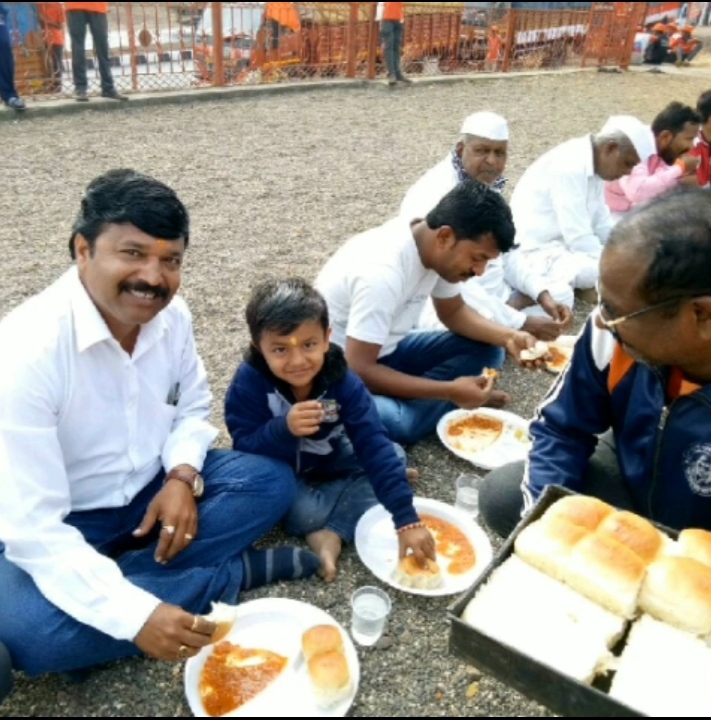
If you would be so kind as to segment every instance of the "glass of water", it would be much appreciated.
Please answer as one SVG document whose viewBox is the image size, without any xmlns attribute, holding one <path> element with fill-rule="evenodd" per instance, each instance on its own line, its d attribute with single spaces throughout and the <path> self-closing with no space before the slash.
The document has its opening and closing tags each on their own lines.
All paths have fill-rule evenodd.
<svg viewBox="0 0 711 720">
<path fill-rule="evenodd" d="M 479 476 L 470 474 L 461 474 L 456 481 L 456 494 L 455 507 L 461 510 L 474 520 L 478 519 L 479 511 L 479 488 L 482 480 Z"/>
<path fill-rule="evenodd" d="M 355 591 L 351 598 L 352 615 L 351 632 L 354 640 L 362 646 L 372 646 L 378 641 L 382 634 L 392 606 L 389 596 L 382 590 L 376 587 L 366 586 Z"/>
</svg>

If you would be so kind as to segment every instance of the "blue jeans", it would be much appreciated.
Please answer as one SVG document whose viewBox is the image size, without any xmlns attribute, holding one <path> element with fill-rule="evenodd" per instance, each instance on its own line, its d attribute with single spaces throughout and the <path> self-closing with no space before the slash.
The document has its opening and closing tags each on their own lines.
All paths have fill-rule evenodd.
<svg viewBox="0 0 711 720">
<path fill-rule="evenodd" d="M 403 33 L 403 24 L 397 21 L 382 21 L 380 33 L 383 42 L 384 58 L 389 77 L 399 79 L 403 76 L 400 65 L 400 61 L 402 49 Z"/>
<path fill-rule="evenodd" d="M 464 376 L 478 376 L 485 367 L 499 369 L 503 364 L 506 352 L 501 348 L 470 340 L 447 331 L 410 332 L 390 355 L 380 358 L 379 363 L 405 374 L 446 382 Z M 375 396 L 376 407 L 392 441 L 406 445 L 413 444 L 435 429 L 438 421 L 443 415 L 456 407 L 453 403 L 443 400 L 429 400 L 425 399 L 407 400 L 382 396 Z"/>
<path fill-rule="evenodd" d="M 166 602 L 198 615 L 207 612 L 213 600 L 236 604 L 242 584 L 243 567 L 240 555 L 279 521 L 295 498 L 295 477 L 287 465 L 275 460 L 226 450 L 210 450 L 204 463 L 205 493 L 198 502 L 199 530 L 196 539 L 165 567 L 154 561 L 159 525 L 149 539 L 135 540 L 131 534 L 139 525 L 150 502 L 163 485 L 162 472 L 127 507 L 72 513 L 64 521 L 80 530 L 87 542 L 99 552 L 114 559 L 128 580 Z M 29 575 L 5 558 L 4 548 L 0 545 L 0 640 L 9 649 L 14 667 L 30 676 L 70 671 L 142 654 L 133 642 L 117 640 L 89 626 L 78 622 L 45 599 Z"/>
<path fill-rule="evenodd" d="M 349 543 L 353 541 L 356 526 L 362 515 L 368 510 L 378 504 L 370 479 L 359 462 L 349 441 L 343 440 L 341 455 L 328 472 L 328 478 L 320 482 L 309 481 L 308 476 L 297 478 L 297 495 L 294 504 L 285 517 L 286 530 L 290 535 L 303 536 L 322 529 L 327 529 L 337 534 L 344 542 Z M 405 465 L 407 456 L 401 446 L 394 444 L 395 452 Z"/>
<path fill-rule="evenodd" d="M 4 24 L 0 24 L 0 98 L 4 103 L 18 96 L 14 80 L 14 59 L 8 27 Z"/>
</svg>

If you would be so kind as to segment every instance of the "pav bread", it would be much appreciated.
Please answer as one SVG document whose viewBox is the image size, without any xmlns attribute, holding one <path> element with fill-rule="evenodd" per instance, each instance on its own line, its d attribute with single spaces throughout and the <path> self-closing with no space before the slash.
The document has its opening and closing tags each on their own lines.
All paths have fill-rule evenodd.
<svg viewBox="0 0 711 720">
<path fill-rule="evenodd" d="M 634 513 L 625 511 L 616 511 L 606 516 L 597 528 L 597 532 L 606 534 L 621 542 L 634 552 L 648 565 L 666 552 L 667 542 L 671 545 L 673 541 L 652 525 L 649 521 Z"/>
<path fill-rule="evenodd" d="M 213 644 L 217 643 L 224 639 L 231 631 L 235 624 L 238 607 L 219 602 L 211 604 L 211 611 L 209 615 L 204 616 L 204 619 L 218 625 L 211 638 Z"/>
<path fill-rule="evenodd" d="M 303 633 L 302 638 L 302 651 L 307 662 L 311 660 L 316 655 L 333 652 L 344 653 L 344 642 L 340 631 L 336 626 L 327 624 L 321 624 L 313 627 Z"/>
<path fill-rule="evenodd" d="M 681 557 L 665 557 L 650 565 L 641 589 L 639 601 L 641 609 L 653 617 L 680 629 L 696 635 L 705 636 L 711 634 L 711 569 L 694 559 Z"/>
<path fill-rule="evenodd" d="M 565 583 L 578 592 L 619 616 L 629 619 L 636 617 L 638 598 L 646 570 L 646 564 L 636 553 L 613 537 L 602 533 L 595 532 L 587 535 L 576 544 L 571 553 L 566 566 Z"/>
<path fill-rule="evenodd" d="M 515 540 L 514 549 L 516 555 L 533 567 L 558 580 L 563 581 L 565 577 L 567 561 L 574 547 L 588 533 L 585 528 L 574 524 L 563 518 L 540 519 L 524 528 Z"/>
<path fill-rule="evenodd" d="M 541 519 L 561 518 L 592 531 L 596 529 L 604 519 L 615 511 L 614 507 L 596 498 L 582 495 L 571 495 L 560 499 L 548 508 Z"/>
<path fill-rule="evenodd" d="M 428 559 L 425 560 L 426 566 L 422 568 L 417 561 L 413 553 L 400 560 L 393 574 L 393 579 L 399 584 L 405 587 L 421 589 L 435 589 L 441 587 L 443 583 L 443 579 L 440 567 L 437 563 Z"/>
<path fill-rule="evenodd" d="M 309 661 L 307 666 L 314 694 L 317 704 L 323 708 L 330 708 L 345 699 L 351 694 L 353 687 L 350 672 L 347 661 L 343 653 L 338 650 L 314 655 Z"/>
<path fill-rule="evenodd" d="M 687 529 L 679 532 L 676 548 L 676 554 L 696 560 L 711 568 L 711 532 L 699 529 Z"/>
<path fill-rule="evenodd" d="M 525 349 L 520 352 L 520 359 L 526 361 L 534 361 L 542 358 L 548 354 L 549 350 L 548 344 L 542 341 L 537 341 L 533 347 L 529 349 Z"/>
</svg>

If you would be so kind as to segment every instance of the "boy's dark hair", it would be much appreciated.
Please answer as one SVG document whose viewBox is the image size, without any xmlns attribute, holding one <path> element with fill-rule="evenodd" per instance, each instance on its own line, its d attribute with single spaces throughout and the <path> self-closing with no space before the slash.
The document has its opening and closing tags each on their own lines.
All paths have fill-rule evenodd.
<svg viewBox="0 0 711 720">
<path fill-rule="evenodd" d="M 460 183 L 442 198 L 426 217 L 427 226 L 433 230 L 445 226 L 451 227 L 457 240 L 478 241 L 482 236 L 491 232 L 500 252 L 505 253 L 514 248 L 515 228 L 510 208 L 500 193 L 493 190 L 486 185 L 475 180 L 468 180 Z"/>
<path fill-rule="evenodd" d="M 147 235 L 164 240 L 174 240 L 183 239 L 187 248 L 189 240 L 189 216 L 188 211 L 172 189 L 156 179 L 129 169 L 118 169 L 109 171 L 93 180 L 87 187 L 81 203 L 81 207 L 73 226 L 69 246 L 71 257 L 75 259 L 74 241 L 77 234 L 81 234 L 86 240 L 93 255 L 96 240 L 107 224 L 132 224 Z"/>
<path fill-rule="evenodd" d="M 675 135 L 683 131 L 687 123 L 697 124 L 701 124 L 701 119 L 698 113 L 691 107 L 679 102 L 671 102 L 655 117 L 651 125 L 654 135 L 657 136 L 664 131 L 668 131 Z"/>
<path fill-rule="evenodd" d="M 701 94 L 697 102 L 697 112 L 699 113 L 702 123 L 706 123 L 711 117 L 711 89 Z"/>
<path fill-rule="evenodd" d="M 245 314 L 252 342 L 257 346 L 265 331 L 274 332 L 280 335 L 285 335 L 293 332 L 305 322 L 318 322 L 325 332 L 329 327 L 329 315 L 326 301 L 320 293 L 302 278 L 290 278 L 259 283 L 252 291 Z"/>
</svg>

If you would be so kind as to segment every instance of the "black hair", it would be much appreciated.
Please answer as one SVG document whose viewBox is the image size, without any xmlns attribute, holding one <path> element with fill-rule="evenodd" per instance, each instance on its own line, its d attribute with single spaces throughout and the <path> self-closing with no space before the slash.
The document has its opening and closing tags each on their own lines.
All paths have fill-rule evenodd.
<svg viewBox="0 0 711 720">
<path fill-rule="evenodd" d="M 96 240 L 107 224 L 132 224 L 147 235 L 164 240 L 174 240 L 183 239 L 187 248 L 189 240 L 189 215 L 186 208 L 171 188 L 156 179 L 130 169 L 116 169 L 107 172 L 91 181 L 87 187 L 78 213 L 73 225 L 69 246 L 71 257 L 75 258 L 74 240 L 80 233 L 86 240 L 93 255 Z"/>
<path fill-rule="evenodd" d="M 303 278 L 289 278 L 286 279 L 262 282 L 253 289 L 245 313 L 246 319 L 252 342 L 257 345 L 265 331 L 275 332 L 282 336 L 291 333 L 305 322 L 318 322 L 325 332 L 329 327 L 329 314 L 325 298 Z"/>
<path fill-rule="evenodd" d="M 668 192 L 631 211 L 614 228 L 608 241 L 607 246 L 628 247 L 649 264 L 648 271 L 638 290 L 642 298 L 650 305 L 676 297 L 680 299 L 711 294 L 711 193 L 704 189 L 689 187 L 681 187 Z M 678 311 L 679 305 L 671 305 L 668 314 L 673 314 Z"/>
<path fill-rule="evenodd" d="M 691 107 L 680 102 L 671 102 L 655 117 L 651 125 L 654 135 L 657 136 L 664 131 L 668 131 L 675 135 L 683 131 L 687 123 L 698 125 L 702 122 L 699 114 Z"/>
<path fill-rule="evenodd" d="M 701 94 L 698 99 L 696 108 L 702 123 L 706 123 L 711 117 L 711 89 Z"/>
<path fill-rule="evenodd" d="M 492 234 L 499 250 L 504 254 L 515 247 L 515 228 L 510 207 L 501 195 L 486 185 L 475 180 L 467 180 L 460 183 L 442 198 L 426 217 L 427 226 L 432 230 L 447 226 L 451 227 L 457 241 L 467 240 L 477 242 L 484 234 Z"/>
</svg>

